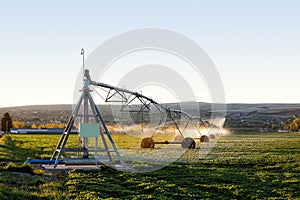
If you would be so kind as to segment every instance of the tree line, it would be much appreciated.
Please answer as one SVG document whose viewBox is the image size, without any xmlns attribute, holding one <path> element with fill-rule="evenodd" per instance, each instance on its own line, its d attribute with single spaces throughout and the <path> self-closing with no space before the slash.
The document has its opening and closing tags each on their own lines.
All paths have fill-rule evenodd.
<svg viewBox="0 0 300 200">
<path fill-rule="evenodd" d="M 19 121 L 12 121 L 12 119 L 9 113 L 7 112 L 6 112 L 1 120 L 1 131 L 7 133 L 9 132 L 11 128 L 36 128 L 40 129 L 53 128 L 65 128 L 67 124 L 63 123 L 53 123 L 37 124 L 27 125 L 23 122 Z M 296 118 L 291 122 L 285 122 L 281 127 L 283 130 L 298 131 L 299 131 L 300 127 L 300 117 L 297 118 Z M 281 125 L 273 124 L 272 125 L 270 128 L 271 128 L 274 130 L 278 129 L 280 126 Z"/>
<path fill-rule="evenodd" d="M 38 124 L 26 125 L 26 123 L 19 121 L 12 121 L 12 119 L 9 113 L 7 112 L 6 112 L 1 120 L 1 131 L 8 133 L 9 132 L 11 128 L 36 128 L 40 129 L 53 128 L 65 128 L 66 126 L 66 124 L 64 123 L 52 123 Z"/>
<path fill-rule="evenodd" d="M 31 128 L 38 129 L 55 128 L 65 128 L 66 126 L 66 124 L 62 123 L 53 123 L 37 124 L 33 124 L 29 126 L 27 125 L 23 122 L 17 121 L 13 121 L 12 124 L 12 128 Z"/>
<path fill-rule="evenodd" d="M 300 117 L 296 118 L 291 122 L 290 123 L 288 122 L 284 123 L 282 127 L 283 131 L 284 130 L 299 131 L 300 127 L 300 118 L 298 118 Z"/>
</svg>

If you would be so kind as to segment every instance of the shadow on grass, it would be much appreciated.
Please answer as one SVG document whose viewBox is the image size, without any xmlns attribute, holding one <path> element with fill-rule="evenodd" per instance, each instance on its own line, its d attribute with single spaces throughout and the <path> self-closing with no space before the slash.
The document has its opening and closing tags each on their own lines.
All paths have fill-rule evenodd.
<svg viewBox="0 0 300 200">
<path fill-rule="evenodd" d="M 26 162 L 24 161 L 28 158 L 26 157 L 30 157 L 34 158 L 36 154 L 36 151 L 32 149 L 28 149 L 19 147 L 17 147 L 15 143 L 9 135 L 4 135 L 0 140 L 0 162 Z"/>
</svg>

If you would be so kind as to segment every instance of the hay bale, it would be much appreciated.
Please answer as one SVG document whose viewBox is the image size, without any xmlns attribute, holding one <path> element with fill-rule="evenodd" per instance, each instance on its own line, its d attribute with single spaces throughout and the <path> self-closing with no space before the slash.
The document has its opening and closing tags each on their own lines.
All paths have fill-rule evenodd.
<svg viewBox="0 0 300 200">
<path fill-rule="evenodd" d="M 182 142 L 183 140 L 182 136 L 181 135 L 177 135 L 174 139 L 174 142 Z"/>
<path fill-rule="evenodd" d="M 184 138 L 181 144 L 182 148 L 187 148 L 194 149 L 196 145 L 196 144 L 193 138 L 187 137 L 185 138 Z"/>
<path fill-rule="evenodd" d="M 202 135 L 200 138 L 200 142 L 209 142 L 209 138 L 205 135 Z"/>
<path fill-rule="evenodd" d="M 210 127 L 210 123 L 208 121 L 204 121 L 204 123 L 203 124 L 206 129 Z"/>
<path fill-rule="evenodd" d="M 215 139 L 215 135 L 214 134 L 210 134 L 209 137 L 209 139 Z"/>
<path fill-rule="evenodd" d="M 152 137 L 146 137 L 148 138 L 144 138 L 141 142 L 141 148 L 154 148 L 155 146 L 154 139 L 153 141 Z"/>
</svg>

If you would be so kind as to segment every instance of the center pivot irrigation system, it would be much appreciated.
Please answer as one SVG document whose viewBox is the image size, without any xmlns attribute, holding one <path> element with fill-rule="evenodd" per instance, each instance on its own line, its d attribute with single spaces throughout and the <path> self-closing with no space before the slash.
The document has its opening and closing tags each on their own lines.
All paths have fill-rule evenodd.
<svg viewBox="0 0 300 200">
<path fill-rule="evenodd" d="M 184 148 L 195 148 L 195 139 L 199 139 L 201 143 L 202 142 L 209 142 L 209 137 L 201 134 L 200 129 L 207 129 L 211 126 L 217 127 L 215 125 L 206 121 L 202 121 L 200 117 L 196 117 L 191 115 L 184 111 L 170 108 L 165 105 L 159 103 L 151 98 L 144 95 L 138 92 L 135 92 L 127 89 L 116 87 L 103 83 L 98 83 L 91 80 L 91 85 L 96 86 L 103 88 L 108 89 L 107 94 L 105 99 L 104 97 L 105 102 L 122 102 L 121 111 L 122 113 L 133 101 L 138 100 L 141 104 L 139 110 L 133 111 L 139 114 L 145 112 L 150 112 L 153 107 L 162 112 L 166 113 L 166 117 L 170 118 L 179 134 L 175 138 L 173 142 L 169 141 L 155 142 L 152 137 L 148 137 L 144 138 L 141 142 L 141 148 L 154 148 L 156 144 L 180 144 Z M 184 132 L 190 124 L 198 133 L 202 137 L 198 138 L 184 137 Z M 185 123 L 181 129 L 178 120 L 184 118 L 180 123 Z M 210 135 L 213 140 L 215 136 Z"/>
<path fill-rule="evenodd" d="M 183 111 L 170 108 L 153 100 L 153 99 L 140 93 L 98 82 L 93 81 L 90 76 L 89 70 L 85 69 L 83 62 L 84 83 L 83 87 L 80 91 L 81 95 L 78 102 L 54 151 L 50 160 L 35 160 L 27 159 L 26 163 L 37 164 L 44 164 L 44 168 L 49 169 L 56 169 L 60 166 L 74 166 L 83 165 L 87 166 L 103 164 L 122 170 L 129 168 L 125 164 L 122 158 L 98 107 L 95 102 L 91 93 L 95 87 L 100 88 L 107 92 L 106 98 L 104 98 L 105 102 L 122 102 L 121 112 L 133 102 L 138 99 L 141 104 L 140 109 L 135 112 L 141 113 L 149 111 L 153 108 L 165 113 L 173 123 L 179 134 L 175 137 L 174 141 L 167 141 L 155 142 L 152 137 L 147 137 L 141 140 L 140 148 L 154 148 L 156 144 L 179 144 L 183 148 L 195 148 L 196 144 L 194 139 L 198 139 L 202 142 L 209 142 L 208 136 L 201 134 L 200 129 L 206 128 L 207 129 L 211 126 L 218 127 L 207 121 L 204 122 L 198 117 L 193 116 Z M 78 120 L 80 124 L 78 142 L 78 148 L 70 147 L 67 143 L 72 130 L 74 129 Z M 184 137 L 183 131 L 190 125 L 200 134 L 200 138 Z M 186 123 L 182 124 L 178 124 L 178 118 L 184 118 Z M 84 52 L 82 48 L 82 54 L 84 57 Z"/>
</svg>

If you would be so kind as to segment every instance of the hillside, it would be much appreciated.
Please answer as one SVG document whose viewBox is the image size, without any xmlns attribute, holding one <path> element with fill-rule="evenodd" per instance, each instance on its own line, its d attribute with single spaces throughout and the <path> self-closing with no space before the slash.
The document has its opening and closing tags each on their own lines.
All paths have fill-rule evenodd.
<svg viewBox="0 0 300 200">
<path fill-rule="evenodd" d="M 226 118 L 225 127 L 233 131 L 267 131 L 273 123 L 278 129 L 283 122 L 290 121 L 300 115 L 300 104 L 226 104 Z M 42 123 L 57 122 L 66 123 L 72 112 L 72 105 L 36 105 L 34 106 L 28 106 L 14 107 L 0 108 L 0 115 L 3 116 L 4 112 L 9 112 L 14 120 L 26 122 L 29 126 L 32 123 Z M 208 103 L 199 103 L 201 118 L 208 119 L 211 114 L 211 110 L 212 104 Z M 199 111 L 195 109 L 195 103 L 186 102 L 181 104 L 181 109 L 193 115 L 199 116 Z M 106 122 L 111 123 L 114 121 L 112 117 L 110 105 L 101 105 L 102 114 Z M 164 104 L 171 108 L 180 109 L 179 104 L 172 103 L 174 104 Z M 215 113 L 222 110 L 215 109 Z M 216 103 L 214 107 L 219 108 Z"/>
</svg>

